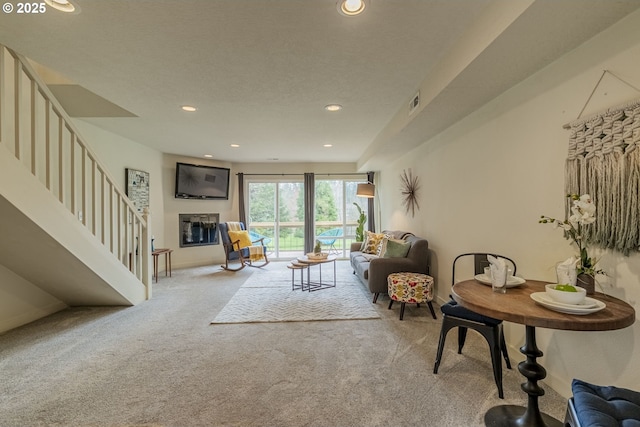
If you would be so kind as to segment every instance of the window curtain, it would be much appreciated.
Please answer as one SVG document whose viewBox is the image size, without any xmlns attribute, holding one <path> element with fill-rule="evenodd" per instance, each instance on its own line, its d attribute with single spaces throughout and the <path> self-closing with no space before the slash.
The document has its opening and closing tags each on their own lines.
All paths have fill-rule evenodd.
<svg viewBox="0 0 640 427">
<path fill-rule="evenodd" d="M 245 224 L 245 226 L 248 230 L 248 225 L 246 221 L 245 201 L 244 190 L 244 173 L 237 173 L 238 181 L 238 203 L 239 221 Z"/>
<path fill-rule="evenodd" d="M 313 173 L 304 173 L 304 211 L 305 215 L 304 220 L 304 247 L 305 253 L 313 252 L 313 250 L 315 243 L 315 177 Z"/>
<path fill-rule="evenodd" d="M 578 122 L 571 123 L 568 154 L 565 165 L 565 194 L 589 194 L 596 205 L 596 220 L 591 226 L 584 228 L 586 239 L 604 248 L 612 249 L 626 254 L 640 250 L 640 100 L 626 106 L 610 110 Z"/>
<path fill-rule="evenodd" d="M 368 222 L 367 226 L 369 231 L 375 232 L 375 197 L 368 199 Z M 367 172 L 367 178 L 368 182 L 374 184 L 374 180 L 375 172 Z"/>
</svg>

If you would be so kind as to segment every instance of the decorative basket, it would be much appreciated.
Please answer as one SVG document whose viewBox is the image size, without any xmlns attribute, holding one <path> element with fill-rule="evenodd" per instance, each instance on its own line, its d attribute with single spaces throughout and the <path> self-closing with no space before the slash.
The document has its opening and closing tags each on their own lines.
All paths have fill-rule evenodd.
<svg viewBox="0 0 640 427">
<path fill-rule="evenodd" d="M 329 254 L 327 253 L 321 253 L 317 254 L 313 253 L 307 253 L 307 255 L 308 259 L 313 260 L 320 260 L 327 259 L 327 258 Z"/>
</svg>

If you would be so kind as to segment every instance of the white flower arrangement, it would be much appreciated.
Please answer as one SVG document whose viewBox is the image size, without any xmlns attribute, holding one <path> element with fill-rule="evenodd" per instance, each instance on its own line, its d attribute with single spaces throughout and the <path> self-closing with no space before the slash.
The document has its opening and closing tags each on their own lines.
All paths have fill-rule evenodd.
<svg viewBox="0 0 640 427">
<path fill-rule="evenodd" d="M 564 230 L 566 238 L 572 240 L 577 246 L 580 254 L 578 263 L 576 267 L 578 274 L 585 274 L 593 276 L 597 273 L 604 273 L 600 270 L 596 270 L 595 265 L 598 261 L 588 256 L 587 243 L 583 236 L 583 227 L 595 222 L 596 218 L 596 208 L 589 194 L 584 194 L 580 196 L 574 194 L 566 195 L 572 201 L 570 209 L 571 213 L 564 221 L 542 215 L 538 223 L 549 223 Z"/>
</svg>

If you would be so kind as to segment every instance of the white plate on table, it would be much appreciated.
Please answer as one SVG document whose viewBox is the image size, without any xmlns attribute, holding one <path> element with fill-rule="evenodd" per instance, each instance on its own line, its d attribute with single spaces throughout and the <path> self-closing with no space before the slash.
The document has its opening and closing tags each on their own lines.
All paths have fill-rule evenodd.
<svg viewBox="0 0 640 427">
<path fill-rule="evenodd" d="M 510 288 L 519 286 L 525 283 L 525 279 L 516 276 L 512 276 L 507 279 L 506 288 Z M 473 276 L 476 280 L 483 284 L 491 286 L 492 282 L 488 276 L 484 274 L 480 274 Z"/>
<path fill-rule="evenodd" d="M 591 298 L 585 297 L 584 303 L 575 305 L 556 302 L 544 292 L 536 292 L 529 295 L 537 303 L 552 310 L 568 314 L 573 314 L 582 315 L 589 314 L 605 309 L 606 305 L 604 302 Z"/>
</svg>

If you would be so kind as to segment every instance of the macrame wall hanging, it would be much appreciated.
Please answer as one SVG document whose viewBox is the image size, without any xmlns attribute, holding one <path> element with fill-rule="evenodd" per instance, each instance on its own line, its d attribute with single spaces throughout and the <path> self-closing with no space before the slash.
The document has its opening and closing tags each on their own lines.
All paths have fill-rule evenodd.
<svg viewBox="0 0 640 427">
<path fill-rule="evenodd" d="M 639 89 L 619 78 L 606 69 L 600 78 L 577 119 L 564 127 L 571 130 L 565 173 L 565 189 L 567 194 L 590 194 L 596 205 L 596 222 L 586 229 L 585 238 L 601 247 L 615 250 L 627 255 L 640 249 L 640 100 L 610 109 L 585 119 L 579 120 L 581 115 L 606 73 L 610 74 L 640 93 Z"/>
</svg>

